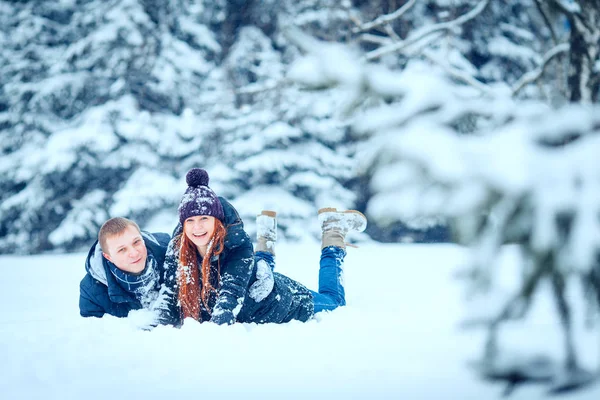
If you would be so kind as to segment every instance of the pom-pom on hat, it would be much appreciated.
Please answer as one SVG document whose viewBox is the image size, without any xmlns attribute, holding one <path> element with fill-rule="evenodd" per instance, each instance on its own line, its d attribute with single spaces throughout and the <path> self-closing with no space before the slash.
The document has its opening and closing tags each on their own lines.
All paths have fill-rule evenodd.
<svg viewBox="0 0 600 400">
<path fill-rule="evenodd" d="M 186 180 L 188 187 L 183 196 L 178 209 L 180 221 L 182 225 L 187 218 L 194 216 L 206 215 L 214 217 L 224 222 L 224 211 L 221 203 L 214 191 L 208 187 L 209 179 L 208 173 L 204 169 L 198 168 L 192 168 L 186 175 Z"/>
</svg>

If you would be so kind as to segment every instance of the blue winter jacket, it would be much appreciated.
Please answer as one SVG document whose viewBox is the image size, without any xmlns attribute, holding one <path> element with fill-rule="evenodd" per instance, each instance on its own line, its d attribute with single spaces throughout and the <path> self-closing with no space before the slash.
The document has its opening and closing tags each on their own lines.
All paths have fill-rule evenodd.
<svg viewBox="0 0 600 400">
<path fill-rule="evenodd" d="M 220 285 L 214 282 L 213 287 L 218 287 L 216 295 L 209 299 L 209 308 L 205 307 L 201 301 L 201 321 L 210 321 L 219 324 L 231 324 L 235 322 L 278 323 L 287 322 L 293 319 L 307 321 L 314 313 L 312 295 L 308 289 L 284 275 L 273 273 L 273 288 L 267 296 L 258 301 L 251 297 L 249 289 L 255 284 L 261 284 L 257 280 L 257 266 L 254 259 L 254 252 L 252 243 L 235 208 L 225 198 L 219 197 L 222 204 L 225 216 L 224 223 L 227 230 L 223 252 L 210 262 L 214 271 L 220 271 Z M 178 291 L 177 275 L 179 255 L 179 247 L 174 245 L 177 236 L 183 231 L 179 225 L 175 230 L 165 258 L 165 276 L 162 291 L 167 294 L 168 302 L 163 308 L 161 323 L 178 326 L 182 324 L 180 307 L 177 303 Z"/>
<path fill-rule="evenodd" d="M 132 293 L 127 291 L 118 284 L 115 277 L 110 271 L 110 263 L 102 254 L 97 240 L 89 251 L 85 265 L 87 273 L 80 283 L 80 297 L 79 301 L 80 315 L 84 317 L 102 317 L 105 313 L 118 317 L 126 317 L 129 311 L 142 308 L 140 301 Z M 149 255 L 155 258 L 157 267 L 161 278 L 159 283 L 162 284 L 164 257 L 170 237 L 167 233 L 149 233 L 142 230 L 142 235 Z"/>
</svg>

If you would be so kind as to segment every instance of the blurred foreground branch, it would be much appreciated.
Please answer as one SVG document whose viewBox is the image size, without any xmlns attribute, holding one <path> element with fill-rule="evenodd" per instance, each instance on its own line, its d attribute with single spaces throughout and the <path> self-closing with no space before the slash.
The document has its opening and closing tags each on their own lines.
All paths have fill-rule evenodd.
<svg viewBox="0 0 600 400">
<path fill-rule="evenodd" d="M 477 85 L 466 86 L 457 83 L 436 66 L 412 59 L 400 73 L 366 63 L 357 52 L 336 44 L 319 42 L 293 29 L 288 36 L 307 53 L 290 67 L 288 76 L 302 85 L 314 88 L 345 87 L 355 97 L 349 102 L 354 106 L 343 110 L 354 121 L 352 134 L 363 141 L 357 159 L 362 160 L 363 171 L 368 171 L 373 195 L 367 205 L 368 216 L 380 222 L 392 219 L 444 220 L 451 227 L 454 242 L 471 247 L 470 283 L 473 293 L 489 291 L 494 285 L 494 264 L 503 245 L 517 244 L 524 255 L 521 286 L 517 292 L 503 300 L 503 305 L 479 322 L 488 329 L 488 341 L 478 370 L 486 377 L 504 376 L 514 386 L 511 369 L 502 371 L 499 338 L 500 328 L 506 321 L 525 316 L 535 294 L 544 280 L 550 282 L 564 337 L 565 361 L 546 376 L 550 392 L 556 393 L 582 387 L 598 377 L 582 366 L 576 354 L 573 332 L 572 301 L 565 293 L 566 283 L 575 279 L 584 283 L 581 293 L 598 311 L 600 303 L 600 165 L 596 160 L 600 150 L 600 107 L 576 103 L 556 110 L 537 100 L 517 100 L 503 87 L 489 85 L 487 90 L 473 90 Z M 552 57 L 569 49 L 559 45 L 546 54 L 538 74 Z M 538 75 L 532 73 L 516 84 L 515 93 Z M 488 2 L 480 2 L 463 20 L 474 17 Z M 528 373 L 518 373 L 519 379 L 527 380 Z M 426 32 L 442 29 L 436 26 Z"/>
</svg>

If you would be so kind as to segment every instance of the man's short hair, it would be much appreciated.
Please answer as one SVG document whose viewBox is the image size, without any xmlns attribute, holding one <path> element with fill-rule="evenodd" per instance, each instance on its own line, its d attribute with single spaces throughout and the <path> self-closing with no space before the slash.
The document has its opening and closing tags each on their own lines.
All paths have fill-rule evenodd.
<svg viewBox="0 0 600 400">
<path fill-rule="evenodd" d="M 108 253 L 107 239 L 116 235 L 119 235 L 125 231 L 127 227 L 131 226 L 135 227 L 137 231 L 141 233 L 139 226 L 133 221 L 126 218 L 120 217 L 116 217 L 108 220 L 102 225 L 98 234 L 98 239 L 101 248 L 103 252 Z"/>
</svg>

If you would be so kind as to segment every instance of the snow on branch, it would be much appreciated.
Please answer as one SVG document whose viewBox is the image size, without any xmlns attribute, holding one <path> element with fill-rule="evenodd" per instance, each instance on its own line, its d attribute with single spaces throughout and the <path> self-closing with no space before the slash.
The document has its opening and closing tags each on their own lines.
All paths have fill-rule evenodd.
<svg viewBox="0 0 600 400">
<path fill-rule="evenodd" d="M 488 86 L 483 83 L 479 81 L 469 74 L 461 70 L 454 68 L 450 67 L 447 63 L 440 60 L 432 52 L 427 49 L 423 50 L 423 55 L 428 59 L 442 68 L 451 76 L 470 85 L 483 93 L 487 93 L 491 90 Z"/>
<path fill-rule="evenodd" d="M 403 41 L 389 45 L 367 53 L 366 58 L 368 60 L 374 60 L 386 54 L 400 51 L 413 44 L 417 43 L 425 37 L 436 32 L 450 30 L 458 26 L 462 25 L 471 20 L 481 13 L 486 8 L 490 1 L 489 0 L 482 1 L 470 11 L 454 20 L 429 26 L 413 35 Z"/>
<path fill-rule="evenodd" d="M 388 45 L 392 43 L 392 41 L 390 38 L 382 36 L 370 34 L 361 34 L 359 38 L 360 40 L 381 45 Z"/>
<path fill-rule="evenodd" d="M 551 3 L 557 7 L 564 13 L 570 15 L 582 13 L 581 12 L 582 9 L 578 1 L 556 0 L 551 0 L 550 3 Z"/>
<path fill-rule="evenodd" d="M 513 95 L 517 95 L 525 86 L 535 81 L 541 77 L 545 70 L 549 62 L 556 56 L 560 54 L 568 52 L 570 48 L 569 44 L 564 43 L 554 47 L 546 53 L 543 57 L 541 64 L 538 68 L 523 75 L 519 81 L 514 85 L 512 91 Z"/>
<path fill-rule="evenodd" d="M 600 165 L 596 160 L 600 150 L 600 105 L 571 104 L 556 110 L 539 100 L 518 100 L 503 86 L 490 86 L 488 90 L 473 90 L 477 83 L 462 79 L 471 85 L 458 84 L 421 59 L 410 59 L 401 71 L 390 71 L 380 65 L 371 65 L 353 51 L 338 44 L 321 43 L 296 35 L 309 52 L 291 68 L 288 76 L 300 84 L 321 83 L 320 87 L 343 86 L 361 100 L 360 105 L 346 110 L 353 122 L 352 135 L 363 141 L 356 157 L 363 163 L 361 168 L 370 184 L 371 197 L 367 202 L 366 212 L 373 221 L 399 220 L 403 221 L 441 219 L 447 222 L 456 243 L 470 246 L 472 253 L 467 275 L 473 292 L 486 293 L 494 287 L 493 270 L 501 248 L 507 244 L 516 244 L 522 251 L 521 286 L 514 295 L 504 298 L 500 307 L 489 308 L 483 324 L 488 330 L 487 350 L 498 348 L 500 325 L 511 319 L 524 317 L 542 281 L 549 281 L 564 335 L 565 361 L 550 389 L 557 392 L 589 383 L 595 376 L 580 366 L 575 347 L 571 300 L 565 291 L 566 283 L 574 278 L 584 283 L 580 293 L 597 310 L 600 304 Z M 495 351 L 485 351 L 483 363 L 493 370 L 500 356 Z M 567 50 L 566 44 L 554 48 L 545 55 L 540 70 L 555 56 Z M 517 88 L 528 83 L 536 75 L 532 73 L 524 77 Z M 344 55 L 342 64 L 331 58 L 334 53 Z M 483 9 L 484 1 L 470 13 L 471 17 Z"/>
<path fill-rule="evenodd" d="M 392 13 L 380 16 L 374 20 L 370 22 L 361 24 L 360 26 L 356 27 L 352 30 L 353 33 L 357 33 L 367 31 L 385 24 L 389 24 L 391 22 L 401 17 L 409 10 L 413 7 L 417 0 L 411 0 L 406 3 L 400 8 Z"/>
</svg>

